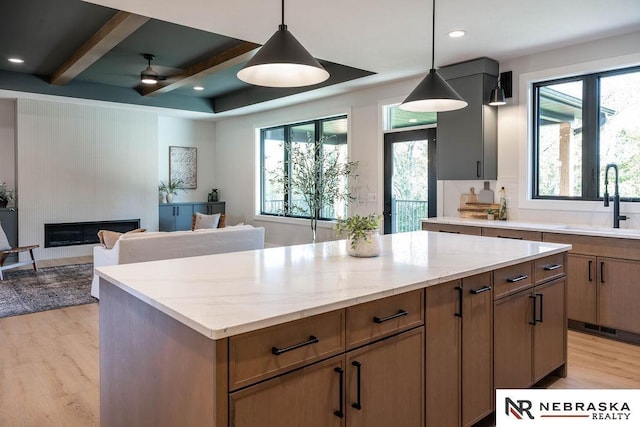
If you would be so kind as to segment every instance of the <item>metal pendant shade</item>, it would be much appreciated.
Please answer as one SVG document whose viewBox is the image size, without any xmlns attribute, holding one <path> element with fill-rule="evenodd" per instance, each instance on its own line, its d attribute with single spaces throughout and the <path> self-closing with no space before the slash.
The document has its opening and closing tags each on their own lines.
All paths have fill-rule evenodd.
<svg viewBox="0 0 640 427">
<path fill-rule="evenodd" d="M 399 107 L 400 109 L 415 112 L 440 112 L 456 110 L 466 107 L 468 104 L 437 72 L 434 65 L 435 35 L 435 0 L 433 0 L 432 31 L 432 67 L 426 77 L 420 82 Z"/>
<path fill-rule="evenodd" d="M 288 30 L 284 22 L 284 0 L 282 0 L 282 23 L 274 34 L 237 74 L 238 79 L 254 85 L 272 87 L 295 87 L 306 86 L 320 83 L 328 79 L 330 75 L 322 66 L 302 45 Z"/>
<path fill-rule="evenodd" d="M 498 106 L 505 105 L 506 103 L 506 99 L 505 94 L 503 89 L 499 85 L 491 91 L 490 99 L 488 105 L 494 106 Z"/>
</svg>

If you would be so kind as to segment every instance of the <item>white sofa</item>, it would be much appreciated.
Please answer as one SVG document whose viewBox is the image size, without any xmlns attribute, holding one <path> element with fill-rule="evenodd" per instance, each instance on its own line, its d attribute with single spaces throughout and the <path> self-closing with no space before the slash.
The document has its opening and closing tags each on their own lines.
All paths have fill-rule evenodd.
<svg viewBox="0 0 640 427">
<path fill-rule="evenodd" d="M 264 249 L 264 228 L 247 225 L 241 225 L 215 229 L 204 229 L 193 231 L 161 232 L 154 232 L 123 234 L 117 241 L 111 250 L 101 246 L 96 246 L 93 250 L 93 256 L 94 268 L 113 265 L 160 260 L 259 249 Z M 94 273 L 91 291 L 92 296 L 99 299 L 99 277 Z"/>
</svg>

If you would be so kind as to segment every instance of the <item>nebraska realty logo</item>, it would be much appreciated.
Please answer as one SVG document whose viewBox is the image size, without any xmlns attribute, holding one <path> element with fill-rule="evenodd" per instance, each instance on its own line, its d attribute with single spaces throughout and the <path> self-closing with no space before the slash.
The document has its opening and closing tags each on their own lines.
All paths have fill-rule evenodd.
<svg viewBox="0 0 640 427">
<path fill-rule="evenodd" d="M 506 427 L 531 425 L 540 426 L 568 427 L 595 426 L 640 426 L 640 390 L 621 389 L 593 390 L 524 389 L 523 389 L 498 389 L 496 393 L 496 427 Z"/>
</svg>

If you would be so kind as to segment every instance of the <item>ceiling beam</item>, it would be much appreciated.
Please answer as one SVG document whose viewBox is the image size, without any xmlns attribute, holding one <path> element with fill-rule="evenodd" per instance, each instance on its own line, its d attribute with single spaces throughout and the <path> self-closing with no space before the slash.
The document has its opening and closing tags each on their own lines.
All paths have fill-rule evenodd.
<svg viewBox="0 0 640 427">
<path fill-rule="evenodd" d="M 153 96 L 169 92 L 199 80 L 205 77 L 225 69 L 247 61 L 257 52 L 261 45 L 250 42 L 242 42 L 231 48 L 209 58 L 188 68 L 179 75 L 168 77 L 169 81 L 168 83 L 151 86 L 144 86 L 141 90 L 141 94 L 145 96 Z"/>
<path fill-rule="evenodd" d="M 119 11 L 107 22 L 68 59 L 64 63 L 61 67 L 54 72 L 49 83 L 56 85 L 63 85 L 69 82 L 147 22 L 150 18 L 143 16 L 121 11 Z"/>
</svg>

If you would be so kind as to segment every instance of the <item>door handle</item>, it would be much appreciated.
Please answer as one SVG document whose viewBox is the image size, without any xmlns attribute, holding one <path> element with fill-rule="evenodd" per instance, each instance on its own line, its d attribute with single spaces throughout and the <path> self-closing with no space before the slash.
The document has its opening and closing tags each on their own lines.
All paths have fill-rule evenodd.
<svg viewBox="0 0 640 427">
<path fill-rule="evenodd" d="M 537 322 L 536 314 L 537 308 L 537 303 L 536 305 L 537 300 L 537 296 L 535 295 L 530 295 L 529 297 L 532 301 L 533 306 L 532 307 L 532 321 L 528 324 L 535 326 Z"/>
<path fill-rule="evenodd" d="M 462 318 L 462 312 L 463 308 L 462 306 L 463 290 L 463 286 L 459 286 L 455 288 L 458 292 L 458 312 L 454 313 L 455 316 L 458 317 Z"/>
<path fill-rule="evenodd" d="M 340 367 L 336 367 L 333 371 L 339 374 L 339 410 L 334 411 L 334 415 L 340 418 L 344 417 L 343 405 L 344 391 L 344 370 Z"/>
<path fill-rule="evenodd" d="M 592 282 L 592 272 L 593 262 L 594 261 L 590 260 L 588 262 L 588 281 L 591 282 Z"/>
<path fill-rule="evenodd" d="M 605 283 L 604 274 L 604 267 L 605 263 L 604 262 L 600 262 L 600 281 L 601 283 Z"/>
<path fill-rule="evenodd" d="M 479 179 L 481 177 L 481 173 L 480 169 L 481 163 L 482 162 L 478 161 L 476 163 L 476 174 Z"/>
<path fill-rule="evenodd" d="M 540 297 L 539 311 L 540 315 L 539 319 L 537 319 L 537 322 L 542 323 L 543 323 L 543 295 L 542 293 L 538 293 L 537 292 L 536 297 Z"/>
<path fill-rule="evenodd" d="M 408 312 L 404 310 L 400 309 L 397 313 L 383 318 L 377 317 L 378 316 L 373 317 L 373 322 L 379 324 L 383 323 L 390 320 L 400 317 L 408 315 Z"/>
<path fill-rule="evenodd" d="M 352 407 L 358 410 L 362 410 L 361 401 L 361 363 L 357 361 L 352 361 L 352 365 L 356 367 L 357 371 L 357 400 L 356 402 L 352 404 Z"/>
</svg>

